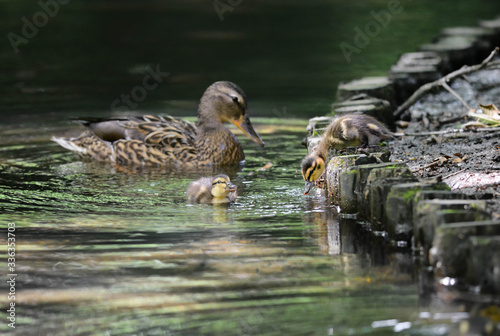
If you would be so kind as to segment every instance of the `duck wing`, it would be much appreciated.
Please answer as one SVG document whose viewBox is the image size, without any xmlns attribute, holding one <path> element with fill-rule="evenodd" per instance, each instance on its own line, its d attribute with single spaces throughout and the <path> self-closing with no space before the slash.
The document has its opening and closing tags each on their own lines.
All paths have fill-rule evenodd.
<svg viewBox="0 0 500 336">
<path fill-rule="evenodd" d="M 145 116 L 121 117 L 104 119 L 92 118 L 79 118 L 77 121 L 87 127 L 92 135 L 111 145 L 114 149 L 115 160 L 122 163 L 163 164 L 172 163 L 176 161 L 189 162 L 195 160 L 196 156 L 195 140 L 197 129 L 194 123 L 170 116 L 159 116 L 143 115 Z"/>
<path fill-rule="evenodd" d="M 123 117 L 109 118 L 79 118 L 74 120 L 88 128 L 91 132 L 102 140 L 111 142 L 123 139 L 130 140 L 139 140 L 144 141 L 151 133 L 155 133 L 157 137 L 163 130 L 167 131 L 169 130 L 176 131 L 186 137 L 186 141 L 194 139 L 196 132 L 196 126 L 192 123 L 179 118 L 167 116 L 157 116 L 146 115 L 142 116 Z"/>
<path fill-rule="evenodd" d="M 157 148 L 174 161 L 180 161 L 186 163 L 195 161 L 197 157 L 197 153 L 195 140 L 197 131 L 195 124 L 179 118 L 169 117 L 142 116 L 143 121 L 139 122 L 136 127 L 139 132 L 145 136 L 143 140 L 145 144 Z"/>
</svg>

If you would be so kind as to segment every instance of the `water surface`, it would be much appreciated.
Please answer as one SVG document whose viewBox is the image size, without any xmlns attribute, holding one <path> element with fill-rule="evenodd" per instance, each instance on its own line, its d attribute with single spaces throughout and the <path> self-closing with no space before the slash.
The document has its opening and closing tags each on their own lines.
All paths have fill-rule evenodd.
<svg viewBox="0 0 500 336">
<path fill-rule="evenodd" d="M 53 143 L 43 141 L 11 142 L 8 136 L 2 136 L 1 197 L 3 207 L 2 222 L 16 222 L 17 236 L 18 331 L 27 334 L 80 335 L 89 334 L 206 335 L 237 334 L 271 335 L 312 333 L 327 334 L 332 327 L 342 333 L 369 328 L 374 320 L 412 318 L 418 306 L 414 285 L 409 274 L 400 274 L 387 281 L 392 262 L 369 251 L 366 228 L 352 220 L 341 220 L 320 194 L 304 197 L 298 163 L 306 150 L 288 150 L 301 140 L 302 132 L 284 131 L 279 129 L 263 136 L 269 145 L 264 151 L 244 140 L 248 158 L 244 168 L 233 180 L 239 187 L 240 196 L 235 204 L 228 206 L 191 205 L 186 202 L 185 189 L 194 176 L 173 176 L 161 171 L 134 171 L 103 164 L 82 162 Z M 273 163 L 271 168 L 260 170 L 267 162 Z M 273 126 L 259 127 L 263 132 Z"/>
<path fill-rule="evenodd" d="M 230 80 L 240 85 L 251 99 L 252 114 L 263 116 L 279 116 L 285 108 L 289 116 L 310 117 L 326 114 L 335 98 L 337 83 L 366 75 L 385 75 L 401 53 L 418 50 L 418 44 L 427 43 L 444 27 L 475 25 L 479 19 L 491 19 L 500 13 L 500 2 L 488 0 L 468 1 L 405 1 L 395 1 L 401 5 L 366 42 L 366 46 L 355 42 L 357 29 L 364 31 L 375 21 L 374 13 L 382 15 L 394 1 L 381 0 L 359 1 L 328 0 L 232 1 L 236 6 L 224 13 L 222 22 L 214 7 L 214 1 L 188 0 L 103 1 L 87 0 L 73 0 L 59 7 L 58 13 L 37 30 L 35 36 L 14 48 L 7 37 L 10 32 L 23 38 L 24 17 L 29 21 L 43 10 L 37 2 L 25 0 L 0 2 L 0 32 L 2 36 L 0 58 L 0 111 L 4 122 L 20 123 L 29 122 L 43 114 L 43 120 L 59 120 L 62 114 L 69 117 L 83 114 L 110 115 L 112 102 L 141 85 L 148 66 L 170 74 L 133 109 L 162 112 L 193 115 L 198 99 L 209 84 L 218 80 Z M 347 60 L 340 47 L 343 42 L 360 49 Z"/>
<path fill-rule="evenodd" d="M 373 20 L 373 13 L 387 9 L 387 1 L 243 1 L 220 20 L 211 1 L 69 1 L 15 54 L 7 38 L 2 39 L 0 58 L 0 194 L 2 235 L 8 223 L 16 223 L 17 321 L 16 335 L 387 335 L 445 335 L 451 328 L 450 319 L 431 319 L 433 312 L 457 311 L 455 307 L 420 301 L 408 251 L 396 249 L 382 232 L 371 232 L 370 225 L 342 215 L 319 194 L 304 197 L 299 165 L 306 151 L 301 145 L 308 117 L 329 113 L 338 82 L 361 76 L 385 74 L 401 52 L 415 51 L 419 43 L 426 43 L 444 26 L 475 24 L 478 18 L 488 19 L 500 11 L 499 1 L 401 1 L 404 10 L 392 16 L 390 23 L 348 62 L 339 48 L 340 42 L 352 43 L 356 26 L 362 29 Z M 221 79 L 234 81 L 248 93 L 251 118 L 268 146 L 263 150 L 239 135 L 248 157 L 243 168 L 231 175 L 241 194 L 236 203 L 229 206 L 190 205 L 184 193 L 190 181 L 202 173 L 178 174 L 159 169 L 138 169 L 82 161 L 50 141 L 51 135 L 78 134 L 79 128 L 66 120 L 71 117 L 151 113 L 164 113 L 195 118 L 198 99 L 209 84 Z M 24 16 L 30 19 L 42 9 L 35 1 L 0 1 L 0 27 L 3 37 L 10 32 L 21 34 Z M 112 112 L 111 103 L 141 85 L 150 67 L 170 74 L 130 111 Z M 14 334 L 4 321 L 0 325 L 2 333 Z M 3 310 L 8 298 L 2 293 L 0 301 Z M 2 254 L 2 271 L 7 258 Z M 273 167 L 261 170 L 269 161 Z"/>
</svg>

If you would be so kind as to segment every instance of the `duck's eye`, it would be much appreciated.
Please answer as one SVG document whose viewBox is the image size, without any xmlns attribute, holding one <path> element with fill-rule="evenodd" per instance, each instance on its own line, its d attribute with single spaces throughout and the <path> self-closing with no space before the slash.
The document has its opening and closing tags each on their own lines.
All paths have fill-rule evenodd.
<svg viewBox="0 0 500 336">
<path fill-rule="evenodd" d="M 233 102 L 238 103 L 239 101 L 238 97 L 234 96 L 232 96 L 232 98 Z"/>
<path fill-rule="evenodd" d="M 214 186 L 218 184 L 226 184 L 226 182 L 224 181 L 219 180 L 214 182 L 213 183 L 212 185 Z"/>
</svg>

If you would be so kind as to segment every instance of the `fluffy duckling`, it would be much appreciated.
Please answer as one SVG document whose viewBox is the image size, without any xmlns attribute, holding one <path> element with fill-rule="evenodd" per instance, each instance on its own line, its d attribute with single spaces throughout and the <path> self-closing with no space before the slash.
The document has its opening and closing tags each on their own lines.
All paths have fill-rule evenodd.
<svg viewBox="0 0 500 336">
<path fill-rule="evenodd" d="M 189 186 L 187 191 L 188 201 L 194 203 L 217 204 L 234 202 L 237 196 L 237 186 L 230 182 L 230 179 L 227 175 L 221 174 L 214 177 L 204 177 L 192 182 Z"/>
<path fill-rule="evenodd" d="M 224 126 L 225 121 L 232 123 L 240 129 L 255 143 L 264 147 L 264 143 L 252 126 L 247 111 L 247 99 L 242 89 L 234 83 L 226 81 L 214 82 L 207 88 L 202 97 L 198 109 L 198 121 L 197 125 L 179 118 L 166 116 L 162 117 L 147 115 L 143 116 L 121 117 L 107 119 L 83 118 L 79 120 L 88 130 L 76 138 L 51 137 L 53 141 L 87 159 L 112 162 L 121 165 L 146 165 L 192 167 L 208 165 L 215 165 L 219 166 L 239 164 L 245 158 L 242 146 L 231 131 Z"/>
<path fill-rule="evenodd" d="M 370 116 L 362 114 L 348 114 L 333 120 L 327 128 L 320 142 L 314 150 L 302 160 L 302 175 L 305 181 L 305 185 L 304 194 L 308 194 L 314 183 L 322 174 L 325 168 L 325 164 L 329 148 L 333 148 L 339 150 L 349 147 L 357 147 L 364 148 L 375 145 L 386 139 L 393 138 L 387 127 L 374 118 Z"/>
</svg>

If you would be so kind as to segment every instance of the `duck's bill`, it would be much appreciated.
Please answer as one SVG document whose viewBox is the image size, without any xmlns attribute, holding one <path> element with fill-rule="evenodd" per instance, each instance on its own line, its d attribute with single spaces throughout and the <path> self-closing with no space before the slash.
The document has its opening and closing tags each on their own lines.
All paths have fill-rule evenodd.
<svg viewBox="0 0 500 336">
<path fill-rule="evenodd" d="M 232 121 L 233 124 L 243 131 L 245 135 L 246 135 L 254 142 L 264 148 L 265 144 L 264 142 L 256 132 L 253 127 L 248 117 L 243 117 L 238 120 Z"/>
<path fill-rule="evenodd" d="M 309 193 L 314 185 L 314 182 L 306 181 L 305 180 L 304 195 L 305 195 Z"/>
<path fill-rule="evenodd" d="M 237 186 L 233 184 L 229 183 L 227 183 L 225 189 L 225 191 L 230 192 L 235 192 L 237 190 Z"/>
</svg>

